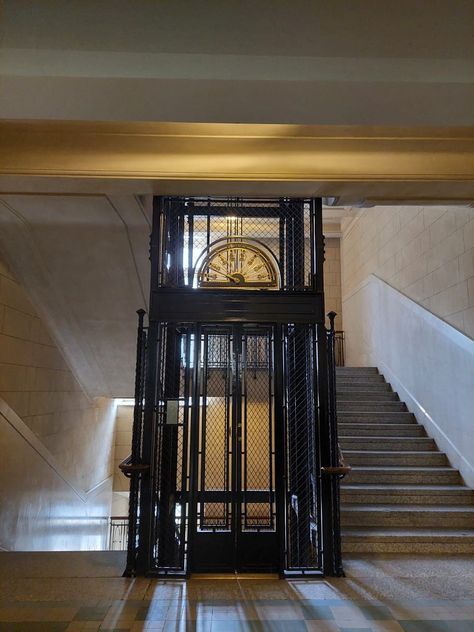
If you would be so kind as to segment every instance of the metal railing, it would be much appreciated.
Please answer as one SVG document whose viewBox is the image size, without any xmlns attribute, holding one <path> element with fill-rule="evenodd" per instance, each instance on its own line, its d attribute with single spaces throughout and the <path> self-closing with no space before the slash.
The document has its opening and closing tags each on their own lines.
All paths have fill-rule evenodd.
<svg viewBox="0 0 474 632">
<path fill-rule="evenodd" d="M 111 550 L 127 550 L 128 540 L 128 532 L 129 520 L 128 516 L 111 516 L 109 520 L 108 549 Z"/>
</svg>

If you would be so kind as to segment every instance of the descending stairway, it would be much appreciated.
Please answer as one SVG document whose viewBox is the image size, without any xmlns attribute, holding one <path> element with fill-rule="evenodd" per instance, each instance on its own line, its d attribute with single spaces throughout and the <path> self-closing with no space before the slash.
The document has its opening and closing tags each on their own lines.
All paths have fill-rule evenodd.
<svg viewBox="0 0 474 632">
<path fill-rule="evenodd" d="M 429 438 L 424 430 L 376 368 L 353 368 L 343 367 L 337 369 L 337 386 L 339 439 L 346 461 L 354 468 L 341 483 L 342 546 L 344 552 L 386 552 L 451 553 L 474 552 L 474 490 L 465 486 L 458 471 L 451 467 L 445 454 L 439 451 L 433 439 Z"/>
</svg>

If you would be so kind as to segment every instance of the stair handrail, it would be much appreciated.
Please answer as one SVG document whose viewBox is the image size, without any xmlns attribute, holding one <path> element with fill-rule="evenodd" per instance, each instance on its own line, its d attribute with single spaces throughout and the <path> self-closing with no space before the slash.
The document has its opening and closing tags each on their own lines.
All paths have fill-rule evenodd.
<svg viewBox="0 0 474 632">
<path fill-rule="evenodd" d="M 150 465 L 143 463 L 134 463 L 132 458 L 132 454 L 128 455 L 118 466 L 121 471 L 127 478 L 131 478 L 132 474 L 135 472 L 142 472 L 150 469 Z"/>
</svg>

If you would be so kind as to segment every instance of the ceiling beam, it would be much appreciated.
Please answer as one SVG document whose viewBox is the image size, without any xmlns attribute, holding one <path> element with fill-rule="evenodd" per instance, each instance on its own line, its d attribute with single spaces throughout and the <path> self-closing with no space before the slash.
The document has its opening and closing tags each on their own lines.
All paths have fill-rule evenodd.
<svg viewBox="0 0 474 632">
<path fill-rule="evenodd" d="M 243 124 L 65 122 L 39 121 L 2 121 L 0 125 L 0 175 L 11 183 L 11 177 L 70 179 L 131 180 L 144 183 L 137 192 L 155 192 L 176 193 L 205 191 L 209 194 L 224 188 L 246 187 L 254 192 L 256 183 L 265 183 L 280 194 L 295 189 L 320 195 L 368 197 L 376 201 L 389 197 L 393 199 L 430 199 L 438 198 L 468 201 L 474 197 L 474 128 L 431 129 L 423 128 L 356 127 Z"/>
</svg>

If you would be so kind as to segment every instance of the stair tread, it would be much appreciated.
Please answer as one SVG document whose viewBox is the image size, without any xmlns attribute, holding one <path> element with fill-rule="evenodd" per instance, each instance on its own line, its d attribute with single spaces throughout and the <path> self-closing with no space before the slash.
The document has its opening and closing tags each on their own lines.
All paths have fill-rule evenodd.
<svg viewBox="0 0 474 632">
<path fill-rule="evenodd" d="M 424 456 L 429 456 L 438 455 L 447 456 L 443 453 L 438 451 L 414 450 L 399 451 L 391 450 L 361 450 L 345 449 L 343 451 L 345 455 L 364 456 L 368 456 L 372 455 L 379 456 L 389 456 L 391 457 L 395 455 L 406 457 L 417 455 Z"/>
<path fill-rule="evenodd" d="M 375 411 L 370 410 L 365 412 L 363 411 L 358 411 L 354 413 L 349 412 L 345 411 L 338 412 L 338 416 L 363 415 L 374 417 L 382 416 L 390 418 L 392 415 L 394 419 L 395 418 L 401 415 L 408 415 L 413 416 L 413 413 L 406 411 L 384 411 L 381 413 Z"/>
<path fill-rule="evenodd" d="M 337 367 L 336 370 L 337 372 L 341 372 L 349 370 L 359 370 L 357 369 L 364 370 L 378 371 L 378 368 L 374 366 L 368 366 L 370 367 L 364 366 L 345 366 L 343 367 Z"/>
<path fill-rule="evenodd" d="M 453 536 L 465 536 L 474 537 L 474 529 L 453 528 L 451 529 L 441 528 L 443 529 L 433 528 L 428 529 L 421 527 L 412 527 L 408 528 L 404 527 L 393 527 L 389 528 L 371 527 L 357 528 L 345 527 L 342 532 L 343 538 L 345 535 L 360 536 L 368 535 L 377 536 L 402 536 L 406 538 L 415 537 L 439 538 Z"/>
<path fill-rule="evenodd" d="M 419 437 L 401 436 L 385 436 L 376 435 L 358 436 L 354 436 L 339 434 L 339 439 L 348 439 L 352 440 L 356 439 L 361 440 L 376 440 L 380 441 L 385 440 L 417 440 L 415 441 L 423 440 L 432 442 L 434 440 L 430 437 L 424 436 Z"/>
<path fill-rule="evenodd" d="M 407 423 L 381 423 L 376 425 L 378 427 L 391 428 L 404 427 L 402 428 L 408 427 L 412 428 L 415 426 L 423 427 L 419 424 Z M 366 425 L 362 420 L 361 422 L 357 421 L 339 421 L 338 426 L 356 425 L 361 426 L 367 425 L 367 427 L 371 428 L 375 425 L 372 423 Z"/>
<path fill-rule="evenodd" d="M 387 470 L 394 471 L 404 471 L 429 472 L 450 471 L 448 472 L 458 471 L 450 466 L 403 466 L 399 465 L 395 466 L 385 465 L 365 465 L 363 466 L 353 466 L 352 469 L 354 471 L 383 471 Z"/>
<path fill-rule="evenodd" d="M 338 394 L 341 392 L 348 394 L 366 393 L 370 393 L 371 395 L 378 394 L 388 394 L 393 395 L 397 393 L 392 390 L 388 384 L 383 382 L 375 382 L 372 384 L 365 384 L 363 385 L 355 383 L 346 383 L 342 384 L 338 382 L 336 385 L 336 393 Z"/>
<path fill-rule="evenodd" d="M 339 407 L 342 404 L 346 405 L 349 404 L 369 404 L 370 402 L 371 406 L 379 404 L 387 405 L 388 404 L 404 404 L 393 394 L 388 393 L 382 397 L 379 393 L 374 393 L 373 397 L 365 399 L 357 398 L 352 398 L 350 399 L 342 394 L 338 394 L 337 399 L 337 403 Z M 397 411 L 387 411 L 390 412 L 399 412 Z M 347 412 L 346 408 L 343 412 Z M 363 412 L 362 410 L 357 412 Z M 366 412 L 372 412 L 371 410 Z"/>
<path fill-rule="evenodd" d="M 368 504 L 354 504 L 346 503 L 342 509 L 343 512 L 358 512 L 362 511 L 381 512 L 379 513 L 385 512 L 390 513 L 394 511 L 406 513 L 415 512 L 459 513 L 462 512 L 474 514 L 474 506 L 464 505 L 423 505 L 413 504 L 409 505 L 389 504 L 385 503 L 376 505 Z"/>
<path fill-rule="evenodd" d="M 424 485 L 421 487 L 417 484 L 405 484 L 401 485 L 388 483 L 370 484 L 352 484 L 348 485 L 343 483 L 341 485 L 341 491 L 351 491 L 355 490 L 360 491 L 402 492 L 406 491 L 408 492 L 419 491 L 426 494 L 431 493 L 437 493 L 445 491 L 453 492 L 468 492 L 474 494 L 474 490 L 464 485 Z"/>
</svg>

